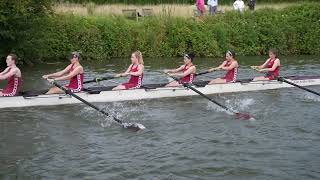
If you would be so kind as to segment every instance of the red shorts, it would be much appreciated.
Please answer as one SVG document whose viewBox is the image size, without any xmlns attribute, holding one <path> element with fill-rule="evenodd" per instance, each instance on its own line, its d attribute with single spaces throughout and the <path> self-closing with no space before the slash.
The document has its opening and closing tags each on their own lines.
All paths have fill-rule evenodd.
<svg viewBox="0 0 320 180">
<path fill-rule="evenodd" d="M 82 91 L 82 88 L 78 88 L 76 89 L 71 87 L 67 85 L 63 86 L 72 92 L 72 93 L 76 93 Z"/>
<path fill-rule="evenodd" d="M 277 78 L 274 76 L 265 76 L 265 78 L 268 78 L 270 80 L 275 80 Z"/>
<path fill-rule="evenodd" d="M 123 83 L 125 84 L 121 84 L 126 88 L 124 89 L 133 89 L 140 88 L 141 85 L 137 84 L 129 83 Z"/>
</svg>

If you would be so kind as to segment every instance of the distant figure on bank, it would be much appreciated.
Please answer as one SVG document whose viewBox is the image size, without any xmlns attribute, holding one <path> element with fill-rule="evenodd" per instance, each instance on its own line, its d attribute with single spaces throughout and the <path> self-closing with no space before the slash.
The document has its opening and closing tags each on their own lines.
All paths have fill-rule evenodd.
<svg viewBox="0 0 320 180">
<path fill-rule="evenodd" d="M 245 7 L 243 0 L 235 0 L 233 4 L 234 10 L 239 11 L 241 13 L 244 11 Z"/>
<path fill-rule="evenodd" d="M 181 85 L 184 83 L 192 83 L 195 78 L 196 68 L 193 64 L 194 55 L 193 53 L 189 53 L 184 55 L 184 65 L 183 65 L 176 69 L 170 70 L 166 70 L 163 72 L 168 73 L 168 75 L 180 78 L 180 80 L 178 81 L 173 81 L 166 85 L 166 87 L 176 87 Z"/>
<path fill-rule="evenodd" d="M 196 0 L 196 5 L 198 12 L 199 15 L 202 16 L 204 15 L 205 11 L 205 5 L 204 0 Z"/>
<path fill-rule="evenodd" d="M 8 81 L 6 87 L 2 90 L 1 88 L 0 91 L 0 96 L 16 96 L 18 93 L 22 85 L 22 75 L 20 69 L 16 66 L 17 60 L 17 56 L 14 54 L 9 54 L 6 58 L 6 60 L 7 68 L 3 71 L 0 74 L 0 80 L 4 80 L 6 79 Z"/>
<path fill-rule="evenodd" d="M 209 15 L 214 15 L 217 11 L 218 4 L 218 0 L 208 0 L 207 3 L 209 6 Z"/>
<path fill-rule="evenodd" d="M 48 80 L 50 82 L 57 81 L 70 80 L 69 85 L 65 86 L 64 87 L 70 90 L 74 93 L 82 91 L 83 89 L 84 70 L 82 66 L 79 61 L 80 59 L 80 54 L 77 52 L 72 52 L 72 53 L 69 59 L 70 59 L 70 65 L 69 65 L 63 70 L 55 73 L 44 75 L 43 74 L 43 78 Z M 49 91 L 45 94 L 59 94 L 64 93 L 64 91 L 57 87 L 53 87 L 49 89 Z"/>
<path fill-rule="evenodd" d="M 249 8 L 250 10 L 254 10 L 255 8 L 255 6 L 256 0 L 249 0 L 248 3 Z"/>
<path fill-rule="evenodd" d="M 278 51 L 275 49 L 270 49 L 269 52 L 269 59 L 266 60 L 265 63 L 259 66 L 252 66 L 250 67 L 257 70 L 260 72 L 266 72 L 266 75 L 264 76 L 256 77 L 252 80 L 255 81 L 259 81 L 264 80 L 262 81 L 272 80 L 276 79 L 280 74 L 280 65 L 281 67 L 280 61 L 278 58 Z"/>
<path fill-rule="evenodd" d="M 113 88 L 112 90 L 118 90 L 133 89 L 140 88 L 142 84 L 144 68 L 144 64 L 142 54 L 140 51 L 137 51 L 131 54 L 131 63 L 126 72 L 115 75 L 115 77 L 122 77 L 130 75 L 130 78 L 128 82 L 123 84 L 121 84 Z"/>
</svg>

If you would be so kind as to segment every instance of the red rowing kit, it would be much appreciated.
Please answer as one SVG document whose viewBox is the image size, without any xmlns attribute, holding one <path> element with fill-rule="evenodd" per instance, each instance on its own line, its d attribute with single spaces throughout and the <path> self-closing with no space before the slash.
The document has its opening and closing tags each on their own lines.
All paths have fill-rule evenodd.
<svg viewBox="0 0 320 180">
<path fill-rule="evenodd" d="M 8 82 L 7 85 L 2 91 L 3 96 L 13 96 L 17 95 L 17 94 L 19 91 L 21 87 L 22 83 L 22 78 L 20 77 L 16 77 L 18 76 L 14 75 L 8 78 L 7 79 Z M 10 69 L 9 70 L 10 72 Z"/>
<path fill-rule="evenodd" d="M 268 71 L 265 77 L 268 78 L 270 79 L 268 80 L 273 80 L 277 77 L 279 76 L 280 66 L 279 66 L 273 71 Z M 270 59 L 272 58 L 268 59 L 267 68 L 272 68 L 274 64 L 276 59 Z"/>
<path fill-rule="evenodd" d="M 237 67 L 236 67 L 232 69 L 227 71 L 226 76 L 221 79 L 225 79 L 227 83 L 228 82 L 236 82 L 238 69 Z M 227 63 L 223 66 L 225 67 L 229 67 L 232 63 L 231 61 L 227 61 Z"/>
<path fill-rule="evenodd" d="M 81 74 L 77 74 L 77 75 L 72 77 L 70 80 L 69 84 L 70 85 L 64 86 L 69 89 L 74 93 L 79 92 L 83 90 L 83 83 L 84 75 L 82 72 Z M 74 70 L 73 65 L 72 65 L 69 72 L 70 73 Z"/>
<path fill-rule="evenodd" d="M 180 84 L 185 83 L 192 83 L 195 78 L 195 74 L 193 73 L 190 74 L 186 76 L 181 78 L 179 83 L 182 83 Z M 186 71 L 193 66 L 195 65 L 192 64 L 188 66 L 188 64 L 187 66 L 186 64 L 182 70 L 184 72 Z"/>
<path fill-rule="evenodd" d="M 129 82 L 122 84 L 127 89 L 133 89 L 140 88 L 142 84 L 143 76 L 143 74 L 142 74 L 138 76 L 133 76 L 132 74 L 129 80 Z M 131 67 L 130 72 L 138 72 L 139 68 L 138 70 L 138 65 L 136 65 L 132 64 Z"/>
</svg>

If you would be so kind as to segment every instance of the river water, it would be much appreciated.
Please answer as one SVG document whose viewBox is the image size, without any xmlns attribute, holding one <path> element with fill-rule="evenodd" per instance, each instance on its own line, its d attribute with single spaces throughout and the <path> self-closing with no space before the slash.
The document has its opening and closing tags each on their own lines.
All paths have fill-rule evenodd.
<svg viewBox="0 0 320 180">
<path fill-rule="evenodd" d="M 201 97 L 168 98 L 128 102 L 102 103 L 94 104 L 127 122 L 140 122 L 148 128 L 136 133 L 121 129 L 117 124 L 83 104 L 58 106 L 0 109 L 0 179 L 168 179 L 280 179 L 320 179 L 320 97 L 296 88 L 278 90 L 212 95 L 211 97 L 233 109 L 248 112 L 255 116 L 255 120 L 247 121 L 239 120 Z M 294 57 L 282 57 L 282 75 L 320 75 L 320 61 L 318 57 L 308 56 L 296 56 Z M 23 69 L 25 89 L 48 88 L 49 84 L 40 78 L 42 74 L 62 69 L 69 61 L 65 62 L 39 65 Z M 86 72 L 86 79 L 125 70 L 131 61 L 127 58 L 109 60 L 105 62 L 89 63 L 83 62 Z M 168 78 L 155 71 L 178 66 L 183 59 L 145 59 L 146 69 L 144 83 L 168 82 Z M 260 75 L 249 69 L 249 65 L 257 65 L 263 62 L 266 57 L 238 57 L 242 68 L 239 72 L 240 78 L 249 78 Z M 195 59 L 199 71 L 218 65 L 219 59 Z M 106 85 L 112 85 L 126 81 L 126 77 L 112 82 L 102 82 Z M 203 79 L 218 77 L 222 74 L 218 72 L 198 78 Z M 320 86 L 309 87 L 319 92 Z"/>
</svg>

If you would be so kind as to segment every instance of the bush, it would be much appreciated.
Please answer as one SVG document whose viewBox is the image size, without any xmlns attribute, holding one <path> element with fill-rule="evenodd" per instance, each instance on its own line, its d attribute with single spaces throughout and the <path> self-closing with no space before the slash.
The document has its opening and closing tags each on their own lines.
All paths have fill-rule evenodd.
<svg viewBox="0 0 320 180">
<path fill-rule="evenodd" d="M 266 54 L 270 47 L 278 48 L 282 54 L 320 54 L 320 41 L 317 40 L 320 36 L 320 4 L 309 5 L 305 4 L 300 6 L 287 8 L 279 11 L 270 9 L 248 12 L 241 14 L 234 12 L 227 12 L 226 14 L 213 17 L 208 17 L 199 22 L 192 19 L 172 17 L 156 17 L 144 18 L 137 22 L 120 16 L 112 17 L 82 17 L 70 15 L 58 15 L 45 18 L 39 18 L 28 22 L 34 25 L 25 34 L 24 41 L 20 42 L 16 50 L 23 52 L 24 58 L 35 60 L 64 59 L 70 51 L 78 50 L 82 52 L 84 59 L 91 60 L 103 60 L 114 57 L 126 57 L 132 52 L 138 49 L 147 57 L 171 57 L 180 56 L 187 51 L 193 50 L 197 56 L 210 57 L 222 56 L 227 49 L 233 49 L 240 55 L 259 55 Z"/>
</svg>

